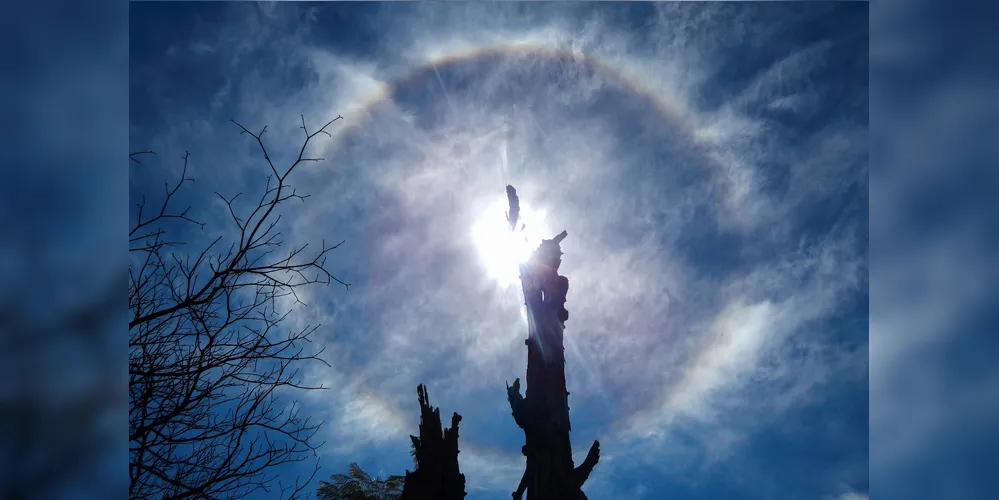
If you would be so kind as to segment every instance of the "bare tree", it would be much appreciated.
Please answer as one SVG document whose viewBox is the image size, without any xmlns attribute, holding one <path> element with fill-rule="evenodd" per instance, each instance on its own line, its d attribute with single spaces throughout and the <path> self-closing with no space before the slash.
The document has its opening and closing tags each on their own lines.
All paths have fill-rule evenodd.
<svg viewBox="0 0 999 500">
<path fill-rule="evenodd" d="M 339 116 L 310 133 L 302 116 L 304 140 L 296 159 L 286 169 L 276 167 L 262 140 L 266 127 L 256 135 L 234 120 L 235 126 L 255 140 L 270 170 L 260 200 L 242 208 L 236 201 L 241 192 L 229 198 L 214 193 L 224 202 L 233 225 L 231 242 L 220 236 L 195 252 L 181 252 L 178 224 L 205 225 L 191 216 L 190 208 L 177 210 L 177 193 L 188 181 L 188 154 L 183 155 L 183 171 L 177 184 L 167 185 L 161 203 L 149 210 L 144 196 L 137 204 L 137 216 L 130 226 L 129 307 L 129 448 L 130 498 L 168 499 L 197 498 L 213 499 L 240 498 L 253 491 L 280 491 L 282 497 L 297 497 L 313 478 L 284 486 L 277 480 L 274 467 L 315 457 L 318 423 L 300 414 L 298 406 L 278 399 L 279 391 L 323 389 L 304 384 L 298 370 L 304 362 L 326 363 L 319 356 L 323 352 L 308 345 L 318 325 L 291 329 L 282 324 L 299 301 L 298 290 L 311 285 L 336 283 L 350 287 L 327 270 L 325 257 L 341 243 L 308 251 L 308 245 L 285 249 L 279 226 L 281 206 L 292 200 L 305 201 L 289 184 L 289 177 L 301 163 L 323 160 L 305 156 L 309 143 L 328 128 Z M 134 163 L 152 151 L 129 154 Z"/>
</svg>

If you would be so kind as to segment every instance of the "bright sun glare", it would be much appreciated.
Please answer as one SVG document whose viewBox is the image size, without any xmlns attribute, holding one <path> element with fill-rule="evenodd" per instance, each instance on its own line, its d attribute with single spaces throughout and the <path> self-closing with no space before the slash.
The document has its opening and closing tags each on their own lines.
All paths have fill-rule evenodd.
<svg viewBox="0 0 999 500">
<path fill-rule="evenodd" d="M 519 264 L 525 262 L 529 258 L 531 253 L 541 242 L 542 238 L 550 237 L 544 218 L 544 213 L 533 211 L 521 201 L 517 232 L 511 232 L 506 217 L 509 202 L 504 198 L 492 205 L 481 215 L 472 227 L 472 238 L 491 277 L 505 285 L 515 283 L 519 278 Z M 522 224 L 524 229 L 520 230 Z"/>
</svg>

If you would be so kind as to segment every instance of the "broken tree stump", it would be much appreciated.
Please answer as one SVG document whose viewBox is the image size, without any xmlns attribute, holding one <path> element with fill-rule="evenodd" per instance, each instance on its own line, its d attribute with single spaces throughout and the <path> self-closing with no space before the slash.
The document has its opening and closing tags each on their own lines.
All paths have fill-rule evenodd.
<svg viewBox="0 0 999 500">
<path fill-rule="evenodd" d="M 520 500 L 526 490 L 528 500 L 580 500 L 586 498 L 582 486 L 599 459 L 599 441 L 594 442 L 580 467 L 573 466 L 570 438 L 568 395 L 565 379 L 564 328 L 569 315 L 564 306 L 568 289 L 568 279 L 558 274 L 562 254 L 560 244 L 568 235 L 563 231 L 558 235 L 541 243 L 527 262 L 519 267 L 528 320 L 528 359 L 525 396 L 520 395 L 520 378 L 507 388 L 509 401 L 515 422 L 524 430 L 526 443 L 522 450 L 527 458 L 526 470 L 517 489 L 513 494 L 514 500 Z M 513 186 L 506 186 L 510 208 L 508 215 L 510 228 L 516 228 L 520 202 Z"/>
<path fill-rule="evenodd" d="M 440 409 L 431 407 L 426 386 L 421 384 L 417 389 L 421 412 L 419 436 L 411 436 L 413 457 L 416 469 L 412 472 L 406 470 L 404 486 L 400 500 L 462 500 L 465 496 L 465 476 L 460 471 L 458 460 L 458 427 L 462 417 L 457 413 L 453 413 L 450 428 L 442 428 Z"/>
</svg>

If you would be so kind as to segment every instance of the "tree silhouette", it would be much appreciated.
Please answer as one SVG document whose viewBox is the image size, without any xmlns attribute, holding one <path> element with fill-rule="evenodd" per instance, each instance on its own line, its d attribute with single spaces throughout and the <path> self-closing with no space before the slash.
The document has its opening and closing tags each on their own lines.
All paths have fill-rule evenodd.
<svg viewBox="0 0 999 500">
<path fill-rule="evenodd" d="M 508 399 L 515 422 L 525 432 L 525 445 L 522 450 L 526 458 L 526 468 L 519 485 L 512 495 L 515 500 L 520 500 L 526 490 L 528 500 L 587 500 L 582 487 L 599 460 L 599 442 L 595 440 L 586 457 L 577 468 L 573 464 L 570 437 L 571 430 L 565 372 L 564 339 L 565 324 L 569 316 L 565 306 L 569 283 L 567 278 L 558 274 L 562 253 L 560 245 L 568 233 L 563 231 L 551 239 L 544 239 L 532 253 L 528 261 L 520 266 L 520 275 L 528 319 L 528 338 L 524 341 L 528 348 L 528 356 L 525 395 L 521 395 L 519 378 L 507 387 Z M 510 208 L 508 214 L 510 229 L 516 229 L 519 209 L 519 199 L 514 188 L 508 185 L 507 192 Z"/>
<path fill-rule="evenodd" d="M 356 463 L 350 463 L 348 474 L 332 474 L 330 482 L 321 481 L 317 493 L 317 500 L 397 500 L 401 496 L 405 478 L 401 476 L 390 476 L 385 479 L 373 478 Z"/>
<path fill-rule="evenodd" d="M 442 424 L 440 410 L 431 405 L 426 385 L 420 384 L 417 388 L 421 416 L 418 435 L 411 435 L 411 454 L 416 469 L 412 472 L 406 470 L 402 499 L 409 500 L 433 499 L 438 500 L 462 500 L 465 496 L 465 476 L 461 473 L 458 458 L 458 437 L 459 425 L 462 418 L 458 413 L 452 413 L 451 428 L 444 428 Z"/>
<path fill-rule="evenodd" d="M 272 491 L 275 485 L 274 467 L 315 457 L 317 423 L 300 414 L 297 404 L 279 405 L 279 391 L 322 389 L 304 384 L 298 374 L 303 362 L 325 363 L 308 344 L 318 325 L 289 329 L 282 324 L 300 301 L 297 289 L 317 284 L 344 283 L 326 270 L 326 256 L 344 242 L 308 253 L 307 245 L 285 249 L 280 230 L 280 207 L 290 200 L 306 201 L 288 182 L 298 165 L 323 159 L 306 157 L 306 146 L 341 116 L 310 133 L 302 116 L 304 140 L 297 157 L 286 169 L 276 167 L 262 140 L 266 127 L 256 135 L 234 120 L 236 126 L 255 140 L 269 169 L 260 201 L 239 205 L 236 194 L 229 198 L 216 194 L 224 203 L 233 226 L 231 241 L 218 236 L 196 253 L 175 252 L 175 247 L 186 243 L 182 225 L 206 226 L 191 215 L 190 208 L 177 210 L 177 194 L 188 181 L 188 154 L 184 154 L 181 178 L 167 189 L 156 209 L 147 209 L 145 195 L 138 199 L 135 220 L 130 223 L 129 308 L 129 494 L 131 498 L 181 499 L 186 498 L 213 499 L 240 498 L 256 490 Z M 281 497 L 297 497 L 311 480 L 287 485 L 276 482 Z M 137 164 L 151 150 L 128 155 Z"/>
</svg>

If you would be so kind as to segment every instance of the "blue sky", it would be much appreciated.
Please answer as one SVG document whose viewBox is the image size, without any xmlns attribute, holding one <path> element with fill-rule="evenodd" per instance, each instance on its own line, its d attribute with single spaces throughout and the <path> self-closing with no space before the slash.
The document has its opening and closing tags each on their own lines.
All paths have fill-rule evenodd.
<svg viewBox="0 0 999 500">
<path fill-rule="evenodd" d="M 460 459 L 471 499 L 508 498 L 523 471 L 522 438 L 505 401 L 504 382 L 523 376 L 527 361 L 517 288 L 491 277 L 471 230 L 512 183 L 526 205 L 541 213 L 551 234 L 567 229 L 562 270 L 570 280 L 566 351 L 574 450 L 582 456 L 593 438 L 602 442 L 602 459 L 585 487 L 591 498 L 862 499 L 869 486 L 868 431 L 868 7 L 860 3 L 573 4 L 322 4 L 136 3 L 130 7 L 130 145 L 161 153 L 130 171 L 130 193 L 155 192 L 177 172 L 184 149 L 192 153 L 190 202 L 209 229 L 188 235 L 193 240 L 211 238 L 226 220 L 211 192 L 233 193 L 258 186 L 267 167 L 229 118 L 256 130 L 267 124 L 272 155 L 286 159 L 300 145 L 299 114 L 313 125 L 343 115 L 315 151 L 327 161 L 302 169 L 292 183 L 313 196 L 284 215 L 289 242 L 345 239 L 332 267 L 352 288 L 313 288 L 294 321 L 324 324 L 318 333 L 333 368 L 312 369 L 307 376 L 333 389 L 304 397 L 307 410 L 326 420 L 321 477 L 344 470 L 351 460 L 382 476 L 411 468 L 407 435 L 417 430 L 416 384 L 427 383 L 434 405 L 463 414 Z M 309 470 L 284 470 L 289 478 Z"/>
</svg>

